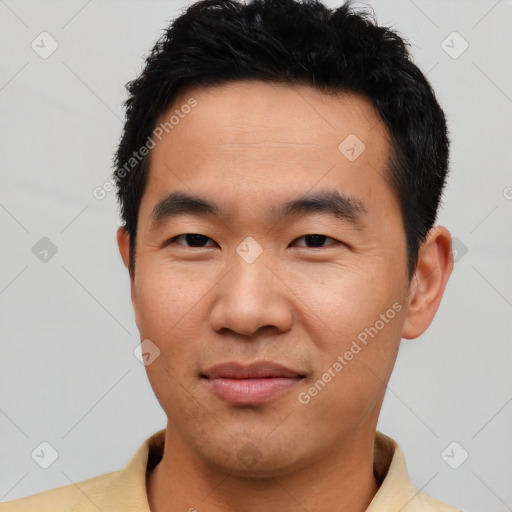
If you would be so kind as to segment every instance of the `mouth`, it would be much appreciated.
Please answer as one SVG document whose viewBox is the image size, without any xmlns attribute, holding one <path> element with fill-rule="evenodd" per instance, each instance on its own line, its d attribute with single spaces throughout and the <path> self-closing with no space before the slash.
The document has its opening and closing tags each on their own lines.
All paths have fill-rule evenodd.
<svg viewBox="0 0 512 512">
<path fill-rule="evenodd" d="M 245 405 L 256 405 L 270 401 L 287 392 L 299 384 L 306 376 L 305 374 L 287 367 L 267 361 L 261 361 L 247 366 L 234 362 L 222 363 L 211 368 L 200 375 L 205 381 L 210 390 L 218 397 L 232 404 Z"/>
</svg>

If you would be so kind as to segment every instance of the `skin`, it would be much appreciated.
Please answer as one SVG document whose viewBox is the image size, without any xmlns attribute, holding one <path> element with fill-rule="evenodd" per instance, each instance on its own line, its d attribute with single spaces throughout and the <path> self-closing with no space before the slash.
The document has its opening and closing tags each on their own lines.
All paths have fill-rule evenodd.
<svg viewBox="0 0 512 512">
<path fill-rule="evenodd" d="M 386 181 L 386 164 L 390 149 L 388 133 L 369 100 L 353 93 L 330 97 L 306 85 L 292 86 L 244 80 L 221 86 L 189 89 L 170 110 L 178 107 L 193 95 L 198 105 L 151 150 L 149 180 L 140 205 L 137 236 L 136 269 L 131 282 L 132 301 L 141 339 L 151 339 L 161 353 L 146 369 L 151 384 L 168 418 L 165 452 L 162 461 L 147 476 L 148 499 L 152 512 L 197 511 L 365 511 L 379 487 L 373 475 L 373 446 L 379 412 L 402 338 L 415 339 L 427 329 L 437 310 L 453 265 L 450 233 L 442 226 L 434 227 L 421 247 L 415 275 L 409 282 L 407 274 L 406 242 L 399 202 Z M 253 406 L 232 405 L 213 395 L 199 373 L 219 362 L 236 361 L 246 364 L 269 359 L 307 375 L 297 386 L 270 402 Z M 267 207 L 322 189 L 335 189 L 360 201 L 366 210 L 362 227 L 323 213 L 271 222 L 266 216 Z M 149 223 L 152 209 L 167 193 L 180 190 L 216 201 L 226 214 L 220 218 L 183 216 L 155 225 Z M 375 323 L 395 302 L 403 307 L 307 405 L 298 402 L 298 393 L 307 391 L 350 346 L 360 332 Z M 350 134 L 356 134 L 366 147 L 356 160 L 350 162 L 337 147 Z M 263 251 L 250 265 L 235 250 L 247 236 L 252 236 Z M 121 226 L 116 237 L 125 266 L 129 266 L 129 235 Z M 250 466 L 237 455 L 250 442 L 261 457 Z M 202 246 L 194 247 L 182 236 L 166 246 L 166 241 L 190 232 L 207 236 Z M 307 243 L 303 235 L 318 234 L 328 236 L 318 248 Z"/>
</svg>

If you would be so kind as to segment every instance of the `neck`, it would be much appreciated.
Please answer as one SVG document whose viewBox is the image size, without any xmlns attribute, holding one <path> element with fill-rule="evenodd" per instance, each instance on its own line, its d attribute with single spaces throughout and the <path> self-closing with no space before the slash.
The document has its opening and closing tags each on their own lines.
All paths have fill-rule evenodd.
<svg viewBox="0 0 512 512">
<path fill-rule="evenodd" d="M 359 432 L 342 446 L 334 447 L 303 468 L 277 476 L 262 478 L 239 477 L 221 472 L 199 458 L 188 446 L 173 428 L 168 424 L 164 454 L 161 461 L 147 476 L 147 491 L 151 512 L 226 512 L 243 510 L 247 512 L 295 512 L 314 511 L 331 512 L 342 510 L 348 512 L 365 512 L 379 487 L 373 473 L 374 428 Z"/>
</svg>

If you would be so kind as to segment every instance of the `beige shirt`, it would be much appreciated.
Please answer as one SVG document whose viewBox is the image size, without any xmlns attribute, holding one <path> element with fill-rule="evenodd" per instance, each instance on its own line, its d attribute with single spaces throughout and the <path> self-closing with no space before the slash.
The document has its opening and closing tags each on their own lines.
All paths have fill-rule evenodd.
<svg viewBox="0 0 512 512">
<path fill-rule="evenodd" d="M 163 454 L 165 435 L 165 429 L 154 434 L 143 443 L 129 462 L 123 469 L 59 488 L 53 489 L 20 499 L 0 504 L 0 512 L 99 512 L 150 512 L 146 491 L 146 473 L 149 461 L 151 466 L 157 464 Z M 381 485 L 366 512 L 454 512 L 458 510 L 439 501 L 415 489 L 410 481 L 402 451 L 394 440 L 377 431 L 374 454 L 374 472 Z"/>
</svg>

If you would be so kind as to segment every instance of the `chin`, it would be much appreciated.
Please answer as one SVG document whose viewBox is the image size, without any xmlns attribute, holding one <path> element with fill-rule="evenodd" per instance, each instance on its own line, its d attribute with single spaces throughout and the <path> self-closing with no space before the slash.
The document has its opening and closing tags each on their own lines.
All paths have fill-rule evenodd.
<svg viewBox="0 0 512 512">
<path fill-rule="evenodd" d="M 207 454 L 203 452 L 203 459 L 205 463 L 219 471 L 235 477 L 260 479 L 278 477 L 288 474 L 293 471 L 299 469 L 300 463 L 297 459 L 297 455 L 296 446 L 287 448 L 269 445 L 269 443 L 264 440 L 255 444 L 249 441 L 241 445 L 238 445 L 235 450 L 233 444 L 228 445 L 224 451 L 211 454 Z M 256 445 L 265 446 L 266 450 L 259 450 Z M 293 459 L 290 457 L 293 453 Z"/>
<path fill-rule="evenodd" d="M 223 461 L 223 463 L 214 463 L 215 469 L 232 477 L 236 477 L 248 479 L 255 479 L 259 480 L 280 477 L 290 473 L 294 469 L 288 460 L 282 461 L 268 461 L 264 462 L 262 461 L 252 466 L 248 466 L 238 461 Z"/>
</svg>

